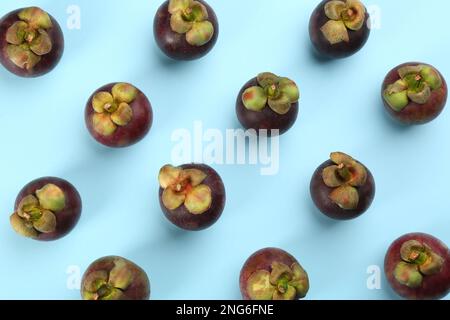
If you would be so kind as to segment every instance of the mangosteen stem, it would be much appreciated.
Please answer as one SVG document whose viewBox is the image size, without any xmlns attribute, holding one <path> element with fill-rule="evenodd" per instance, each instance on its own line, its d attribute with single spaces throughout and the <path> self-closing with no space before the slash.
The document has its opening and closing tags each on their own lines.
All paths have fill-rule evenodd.
<svg viewBox="0 0 450 320">
<path fill-rule="evenodd" d="M 98 290 L 97 293 L 100 299 L 105 297 L 111 294 L 112 290 L 111 286 L 107 284 L 103 284 Z"/>
<path fill-rule="evenodd" d="M 275 97 L 277 93 L 277 85 L 273 84 L 271 85 L 267 88 L 267 95 L 270 97 Z"/>
<path fill-rule="evenodd" d="M 287 292 L 288 286 L 288 279 L 284 278 L 282 279 L 278 282 L 277 287 L 278 291 L 283 294 Z"/>
<path fill-rule="evenodd" d="M 345 181 L 347 181 L 351 179 L 351 173 L 348 167 L 343 164 L 342 164 L 338 166 L 338 168 L 337 172 L 340 178 L 341 178 Z"/>
<path fill-rule="evenodd" d="M 195 15 L 194 17 L 193 12 L 191 8 L 187 8 L 187 9 L 183 11 L 183 18 L 187 21 L 191 22 L 195 20 Z"/>
</svg>

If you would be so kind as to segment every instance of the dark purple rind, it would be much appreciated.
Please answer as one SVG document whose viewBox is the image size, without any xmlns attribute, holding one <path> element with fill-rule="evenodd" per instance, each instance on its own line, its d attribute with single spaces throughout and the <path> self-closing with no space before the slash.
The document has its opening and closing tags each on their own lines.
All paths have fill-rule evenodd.
<svg viewBox="0 0 450 320">
<path fill-rule="evenodd" d="M 268 135 L 271 136 L 271 130 L 279 130 L 280 135 L 286 133 L 295 123 L 298 117 L 299 111 L 299 103 L 297 102 L 292 104 L 291 108 L 287 114 L 283 115 L 278 114 L 271 109 L 268 105 L 260 112 L 247 109 L 244 105 L 242 100 L 242 96 L 245 90 L 253 86 L 258 86 L 257 78 L 255 77 L 247 82 L 242 88 L 239 93 L 236 102 L 236 113 L 240 122 L 245 129 L 255 129 L 259 135 L 259 130 L 268 130 Z"/>
<path fill-rule="evenodd" d="M 406 299 L 417 300 L 437 300 L 443 298 L 450 293 L 450 252 L 447 246 L 438 239 L 430 235 L 422 233 L 412 233 L 403 236 L 396 240 L 389 248 L 386 255 L 384 265 L 385 274 L 389 283 L 394 291 L 400 296 Z M 416 240 L 429 246 L 433 251 L 444 259 L 444 264 L 440 273 L 428 276 L 424 276 L 422 286 L 414 289 L 401 284 L 395 279 L 394 271 L 398 263 L 403 261 L 400 254 L 400 250 L 403 244 L 404 243 L 411 240 Z"/>
<path fill-rule="evenodd" d="M 319 55 L 328 58 L 346 58 L 358 52 L 364 46 L 368 39 L 370 34 L 370 30 L 368 26 L 369 15 L 366 10 L 365 20 L 363 26 L 360 30 L 355 31 L 348 29 L 350 42 L 341 42 L 335 45 L 331 45 L 320 30 L 330 19 L 326 16 L 324 8 L 325 4 L 331 0 L 324 0 L 314 10 L 310 19 L 309 28 L 309 33 L 313 46 Z"/>
<path fill-rule="evenodd" d="M 241 293 L 244 300 L 251 300 L 247 292 L 247 288 L 248 280 L 252 274 L 258 271 L 263 270 L 270 272 L 272 271 L 272 263 L 276 261 L 277 262 L 282 263 L 290 267 L 295 263 L 300 264 L 292 255 L 281 249 L 275 248 L 266 248 L 258 251 L 248 258 L 240 272 L 240 278 L 239 280 Z"/>
<path fill-rule="evenodd" d="M 176 60 L 184 60 L 186 61 L 198 59 L 210 52 L 215 45 L 217 41 L 219 33 L 219 27 L 217 17 L 213 9 L 203 0 L 197 0 L 206 7 L 209 16 L 208 20 L 214 25 L 214 33 L 212 39 L 204 45 L 199 47 L 190 45 L 186 40 L 186 34 L 179 34 L 173 31 L 170 26 L 170 20 L 171 16 L 168 10 L 169 1 L 165 1 L 160 7 L 157 12 L 154 19 L 154 37 L 159 48 L 169 57 Z"/>
<path fill-rule="evenodd" d="M 59 187 L 65 193 L 66 206 L 62 211 L 55 213 L 57 223 L 56 224 L 56 230 L 51 233 L 40 233 L 36 240 L 43 241 L 51 241 L 59 239 L 67 235 L 71 231 L 73 230 L 80 218 L 82 210 L 82 203 L 80 195 L 73 185 L 67 181 L 59 178 L 51 177 L 44 177 L 33 181 L 26 185 L 19 193 L 16 199 L 15 206 L 15 211 L 17 211 L 20 201 L 28 195 L 32 195 L 36 196 L 35 192 L 48 184 L 53 184 Z"/>
<path fill-rule="evenodd" d="M 429 123 L 440 115 L 444 109 L 446 104 L 448 93 L 448 89 L 447 84 L 442 74 L 437 69 L 430 65 L 418 62 L 408 62 L 400 65 L 391 70 L 387 75 L 382 85 L 381 94 L 383 103 L 386 110 L 392 118 L 406 125 L 417 125 Z M 415 66 L 420 64 L 432 67 L 437 71 L 438 71 L 443 83 L 441 89 L 433 90 L 429 101 L 425 104 L 418 104 L 411 101 L 404 109 L 399 112 L 393 110 L 385 100 L 384 97 L 384 92 L 389 85 L 394 83 L 401 78 L 398 73 L 398 69 L 405 66 Z"/>
<path fill-rule="evenodd" d="M 208 186 L 212 192 L 212 203 L 210 209 L 204 213 L 199 215 L 195 215 L 189 212 L 185 206 L 183 205 L 174 210 L 170 210 L 165 207 L 162 201 L 162 195 L 164 190 L 160 187 L 159 194 L 160 206 L 167 219 L 180 228 L 191 231 L 198 231 L 203 230 L 211 226 L 218 221 L 225 207 L 226 195 L 225 188 L 222 180 L 218 173 L 212 168 L 203 164 L 189 164 L 181 166 L 182 169 L 197 169 L 205 173 L 208 177 L 201 183 Z"/>
<path fill-rule="evenodd" d="M 374 199 L 376 187 L 372 173 L 365 166 L 367 173 L 367 179 L 365 184 L 361 187 L 357 187 L 359 195 L 359 202 L 357 208 L 353 210 L 346 210 L 341 208 L 331 200 L 329 196 L 334 188 L 331 188 L 326 185 L 323 180 L 322 173 L 325 168 L 334 164 L 332 161 L 328 160 L 318 167 L 311 178 L 310 191 L 313 202 L 322 213 L 331 218 L 339 220 L 350 220 L 358 217 L 368 210 Z"/>
<path fill-rule="evenodd" d="M 153 112 L 150 102 L 143 92 L 136 88 L 138 91 L 137 97 L 130 105 L 133 111 L 133 116 L 131 121 L 125 126 L 118 126 L 115 132 L 110 136 L 104 136 L 95 131 L 92 124 L 92 118 L 95 113 L 91 102 L 96 94 L 101 91 L 111 92 L 112 88 L 116 83 L 111 83 L 96 90 L 90 97 L 86 105 L 85 112 L 85 120 L 86 126 L 92 137 L 100 143 L 106 146 L 116 148 L 121 148 L 130 146 L 139 142 L 147 135 L 151 128 L 153 120 Z"/>
<path fill-rule="evenodd" d="M 42 56 L 38 64 L 31 70 L 22 69 L 17 66 L 8 58 L 7 49 L 6 33 L 11 25 L 20 20 L 18 17 L 18 13 L 24 9 L 23 7 L 22 9 L 18 9 L 9 13 L 0 19 L 0 62 L 6 69 L 20 77 L 30 78 L 42 76 L 54 69 L 61 59 L 64 51 L 64 37 L 60 26 L 56 20 L 49 14 L 53 27 L 47 30 L 46 30 L 52 41 L 53 48 L 49 53 Z"/>
<path fill-rule="evenodd" d="M 133 274 L 133 281 L 127 289 L 123 291 L 124 297 L 122 300 L 148 300 L 150 296 L 150 282 L 148 277 L 145 271 L 140 267 L 134 263 L 124 258 L 116 256 L 107 256 L 99 259 L 95 261 L 88 267 L 83 276 L 81 284 L 81 290 L 83 290 L 86 277 L 90 274 L 97 271 L 106 271 L 109 275 L 109 273 L 114 267 L 114 260 L 119 258 L 126 261 L 129 269 Z"/>
</svg>

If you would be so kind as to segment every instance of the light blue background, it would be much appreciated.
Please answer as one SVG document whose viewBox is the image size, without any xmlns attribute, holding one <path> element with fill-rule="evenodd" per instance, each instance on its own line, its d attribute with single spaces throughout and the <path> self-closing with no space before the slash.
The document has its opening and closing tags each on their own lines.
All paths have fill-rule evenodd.
<svg viewBox="0 0 450 320">
<path fill-rule="evenodd" d="M 79 291 L 66 289 L 68 266 L 77 265 L 83 271 L 94 259 L 111 254 L 122 255 L 142 266 L 151 278 L 153 299 L 239 299 L 238 276 L 243 263 L 254 251 L 267 246 L 281 247 L 295 255 L 309 273 L 311 286 L 307 299 L 395 299 L 383 277 L 381 290 L 367 290 L 367 269 L 371 265 L 382 265 L 386 249 L 393 240 L 405 233 L 416 231 L 429 232 L 450 244 L 449 184 L 450 146 L 448 142 L 450 115 L 447 109 L 433 124 L 403 129 L 386 117 L 380 101 L 380 85 L 388 70 L 400 63 L 417 60 L 433 64 L 450 79 L 450 66 L 447 60 L 450 49 L 447 27 L 449 5 L 447 1 L 398 1 L 382 0 L 366 1 L 366 5 L 378 5 L 382 11 L 381 30 L 373 30 L 368 43 L 359 54 L 343 61 L 319 62 L 311 54 L 307 28 L 310 14 L 319 1 L 209 0 L 220 20 L 220 36 L 216 47 L 205 59 L 189 63 L 175 63 L 164 58 L 155 45 L 152 28 L 154 15 L 161 2 L 154 0 L 123 1 L 117 0 L 31 1 L 1 0 L 0 15 L 22 6 L 38 5 L 50 12 L 62 25 L 66 42 L 64 58 L 53 72 L 38 79 L 21 79 L 0 68 L 0 139 L 2 150 L 0 160 L 0 258 L 1 298 L 48 299 L 79 299 Z M 243 83 L 261 71 L 270 71 L 295 79 L 301 89 L 300 116 L 294 128 L 281 139 L 280 170 L 278 176 L 262 177 L 257 166 L 214 166 L 223 177 L 227 190 L 226 210 L 218 223 L 204 232 L 191 233 L 178 230 L 166 221 L 159 207 L 157 173 L 162 165 L 171 162 L 171 132 L 180 128 L 192 129 L 194 121 L 201 120 L 205 128 L 239 128 L 234 109 L 236 96 Z M 84 209 L 80 222 L 70 235 L 58 242 L 40 243 L 19 237 L 10 228 L 9 219 L 17 193 L 29 181 L 45 175 L 59 176 L 72 182 L 82 194 Z M 86 101 L 94 89 L 113 81 L 128 81 L 142 89 L 152 102 L 155 116 L 152 132 L 139 145 L 123 150 L 106 149 L 93 141 L 85 128 L 83 114 Z M 334 222 L 319 214 L 309 198 L 309 182 L 314 169 L 336 150 L 345 151 L 366 164 L 373 172 L 378 188 L 374 204 L 364 216 L 351 222 Z M 66 8 L 72 3 L 81 7 L 81 30 L 68 30 Z"/>
</svg>

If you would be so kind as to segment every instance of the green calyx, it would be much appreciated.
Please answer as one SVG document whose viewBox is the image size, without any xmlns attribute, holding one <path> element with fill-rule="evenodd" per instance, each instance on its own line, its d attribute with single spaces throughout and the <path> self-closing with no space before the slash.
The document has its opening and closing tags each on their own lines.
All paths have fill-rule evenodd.
<svg viewBox="0 0 450 320">
<path fill-rule="evenodd" d="M 20 235 L 31 238 L 36 238 L 42 233 L 50 233 L 56 231 L 56 214 L 64 209 L 66 204 L 66 200 L 64 192 L 57 186 L 53 184 L 47 184 L 41 189 L 36 191 L 35 194 L 24 197 L 19 204 L 16 212 L 11 215 L 10 220 L 13 229 Z"/>
<path fill-rule="evenodd" d="M 426 104 L 429 100 L 433 91 L 441 88 L 443 83 L 438 71 L 431 66 L 423 65 L 418 65 L 414 66 L 406 66 L 398 69 L 398 73 L 400 77 L 395 83 L 388 85 L 383 94 L 384 99 L 393 110 L 399 112 L 406 108 L 411 101 L 418 104 Z"/>
<path fill-rule="evenodd" d="M 305 297 L 309 289 L 309 280 L 306 272 L 297 262 L 289 266 L 276 261 L 271 265 L 271 272 L 264 270 L 259 270 L 253 273 L 248 280 L 247 285 L 247 292 L 251 300 L 296 300 Z"/>
<path fill-rule="evenodd" d="M 363 27 L 365 19 L 366 10 L 364 5 L 358 0 L 349 0 L 339 1 L 333 0 L 327 2 L 324 7 L 325 14 L 329 20 L 322 26 L 321 31 L 324 36 L 331 45 L 337 44 L 341 42 L 350 42 L 350 38 L 348 30 L 357 31 Z"/>
<path fill-rule="evenodd" d="M 122 300 L 124 297 L 124 291 L 127 290 L 133 281 L 133 274 L 129 267 L 127 262 L 124 259 L 118 258 L 114 261 L 114 266 L 109 272 L 105 271 L 96 271 L 87 275 L 83 283 L 82 296 L 84 300 Z"/>
<path fill-rule="evenodd" d="M 400 254 L 402 261 L 398 263 L 394 271 L 394 278 L 400 283 L 411 288 L 417 288 L 421 286 L 425 277 L 441 272 L 444 263 L 444 259 L 433 251 L 428 245 L 415 240 L 411 240 L 404 243 L 403 244 L 400 250 Z"/>
<path fill-rule="evenodd" d="M 171 28 L 174 32 L 186 35 L 186 41 L 193 46 L 201 46 L 209 42 L 212 38 L 215 32 L 213 24 L 208 19 L 208 12 L 206 7 L 198 1 L 190 0 L 169 0 L 169 13 L 171 14 L 170 23 Z"/>
<path fill-rule="evenodd" d="M 184 205 L 188 212 L 194 215 L 201 215 L 210 209 L 212 204 L 212 192 L 209 186 L 203 183 L 207 176 L 203 171 L 196 169 L 183 169 L 169 165 L 165 165 L 160 171 L 158 179 L 159 179 L 160 186 L 163 190 L 162 199 L 163 205 L 169 210 L 174 210 Z"/>
<path fill-rule="evenodd" d="M 133 117 L 133 112 L 130 105 L 136 98 L 138 94 L 138 90 L 132 85 L 125 83 L 119 83 L 114 85 L 111 92 L 102 91 L 95 94 L 92 100 L 92 106 L 95 112 L 92 119 L 93 127 L 99 134 L 106 136 L 110 136 L 116 131 L 118 127 L 122 127 L 129 124 Z"/>
<path fill-rule="evenodd" d="M 246 89 L 242 96 L 242 101 L 245 107 L 249 110 L 259 112 L 263 110 L 268 105 L 276 114 L 283 115 L 288 113 L 294 103 L 298 102 L 300 95 L 299 90 L 295 82 L 287 78 L 279 77 L 272 73 L 267 72 L 257 75 L 258 86 L 254 86 Z"/>
<path fill-rule="evenodd" d="M 49 15 L 41 9 L 36 7 L 30 7 L 19 12 L 18 16 L 19 20 L 12 24 L 7 30 L 6 34 L 7 50 L 6 50 L 8 57 L 14 64 L 20 68 L 28 70 L 32 70 L 41 59 L 41 57 L 49 53 L 52 49 L 52 41 L 47 31 L 53 26 Z"/>
<path fill-rule="evenodd" d="M 324 182 L 328 187 L 333 188 L 329 196 L 332 201 L 341 208 L 347 210 L 353 210 L 358 207 L 359 199 L 359 193 L 357 188 L 363 186 L 367 180 L 367 171 L 365 167 L 348 155 L 340 152 L 331 153 L 330 159 L 334 164 L 325 168 L 322 172 L 322 178 Z"/>
</svg>

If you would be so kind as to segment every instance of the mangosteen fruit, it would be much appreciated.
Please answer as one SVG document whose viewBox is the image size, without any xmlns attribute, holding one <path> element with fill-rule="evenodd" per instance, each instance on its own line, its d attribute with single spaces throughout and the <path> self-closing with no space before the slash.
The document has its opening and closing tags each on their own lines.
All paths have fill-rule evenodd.
<svg viewBox="0 0 450 320">
<path fill-rule="evenodd" d="M 335 152 L 330 155 L 330 159 L 319 166 L 312 176 L 310 187 L 310 191 L 313 201 L 319 210 L 328 217 L 339 220 L 346 220 L 353 219 L 363 214 L 369 208 L 373 201 L 375 194 L 375 184 L 374 179 L 370 171 L 361 163 L 344 153 L 340 152 Z"/>
<path fill-rule="evenodd" d="M 171 165 L 166 165 L 160 170 L 159 177 L 160 188 L 159 193 L 160 205 L 167 219 L 180 228 L 192 231 L 196 231 L 205 229 L 213 225 L 220 217 L 224 209 L 226 196 L 223 182 L 219 175 L 215 170 L 208 166 L 203 164 L 188 164 L 179 167 L 175 167 Z"/>
<path fill-rule="evenodd" d="M 8 70 L 14 74 L 23 77 L 36 77 L 44 75 L 54 69 L 59 62 L 63 54 L 64 48 L 64 39 L 62 31 L 57 21 L 49 14 L 40 8 L 36 7 L 29 7 L 16 10 L 9 13 L 0 19 L 0 63 Z"/>
<path fill-rule="evenodd" d="M 236 107 L 237 117 L 244 128 L 256 130 L 256 134 L 265 133 L 270 136 L 274 136 L 283 134 L 289 130 L 295 123 L 299 112 L 299 103 L 300 93 L 298 87 L 295 82 L 290 79 L 285 77 L 281 77 L 269 72 L 264 72 L 247 82 L 240 91 L 237 98 Z"/>
<path fill-rule="evenodd" d="M 17 197 L 15 204 L 15 211 L 10 218 L 10 222 L 14 230 L 20 235 L 37 240 L 44 241 L 48 241 L 60 239 L 69 233 L 76 225 L 80 217 L 82 209 L 82 204 L 80 195 L 73 185 L 63 179 L 52 177 L 45 177 L 33 181 L 28 184 L 22 189 Z"/>
</svg>

